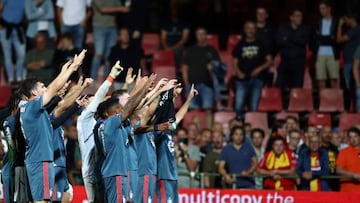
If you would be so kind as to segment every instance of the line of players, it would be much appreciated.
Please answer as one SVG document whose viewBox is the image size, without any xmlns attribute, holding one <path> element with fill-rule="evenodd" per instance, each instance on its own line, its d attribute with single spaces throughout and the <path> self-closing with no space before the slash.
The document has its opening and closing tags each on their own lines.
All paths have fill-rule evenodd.
<svg viewBox="0 0 360 203">
<path fill-rule="evenodd" d="M 114 80 L 123 69 L 118 62 L 113 66 L 109 75 L 96 92 L 94 96 L 80 96 L 85 89 L 93 82 L 91 78 L 81 79 L 67 91 L 69 84 L 68 79 L 82 64 L 87 50 L 83 50 L 79 55 L 75 55 L 74 59 L 64 64 L 60 73 L 47 87 L 40 81 L 36 79 L 28 79 L 21 83 L 19 88 L 12 97 L 10 103 L 11 115 L 4 121 L 5 137 L 8 147 L 3 163 L 2 178 L 4 186 L 5 202 L 61 202 L 70 202 L 72 198 L 72 188 L 68 181 L 66 173 L 66 158 L 62 124 L 82 107 L 83 110 L 77 121 L 78 138 L 82 159 L 82 173 L 89 202 L 153 202 L 155 198 L 159 202 L 178 202 L 177 175 L 172 134 L 178 123 L 182 120 L 188 109 L 190 102 L 197 92 L 192 85 L 187 100 L 179 110 L 175 113 L 174 102 L 175 98 L 181 93 L 183 87 L 174 80 L 160 79 L 154 87 L 153 85 L 157 75 L 141 76 L 140 70 L 137 76 L 133 76 L 131 67 L 127 74 L 125 86 L 133 86 L 129 92 L 122 90 L 113 91 L 112 97 L 106 98 L 108 91 Z"/>
</svg>

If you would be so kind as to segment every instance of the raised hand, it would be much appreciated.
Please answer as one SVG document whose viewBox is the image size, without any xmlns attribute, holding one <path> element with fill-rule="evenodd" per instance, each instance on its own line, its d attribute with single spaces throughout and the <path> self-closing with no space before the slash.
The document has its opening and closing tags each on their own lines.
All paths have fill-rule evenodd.
<svg viewBox="0 0 360 203">
<path fill-rule="evenodd" d="M 194 84 L 192 84 L 189 94 L 190 95 L 187 97 L 192 98 L 196 95 L 198 95 L 198 91 L 194 88 Z"/>
<path fill-rule="evenodd" d="M 166 85 L 168 83 L 168 79 L 166 78 L 161 78 L 156 85 L 154 89 L 159 89 Z"/>
<path fill-rule="evenodd" d="M 127 74 L 125 79 L 125 83 L 129 85 L 133 83 L 135 79 L 136 75 L 131 74 L 133 73 L 133 68 L 131 67 L 129 68 L 128 69 Z"/>
<path fill-rule="evenodd" d="M 91 78 L 86 78 L 83 83 L 82 86 L 83 90 L 84 89 L 88 87 L 92 84 L 94 80 Z"/>
<path fill-rule="evenodd" d="M 116 78 L 124 69 L 124 68 L 120 66 L 120 61 L 117 61 L 112 68 L 110 73 L 109 75 L 114 78 Z"/>
<path fill-rule="evenodd" d="M 89 101 L 87 98 L 87 95 L 83 95 L 85 96 L 80 96 L 76 99 L 76 103 L 83 108 L 84 108 L 88 105 Z"/>
<path fill-rule="evenodd" d="M 80 66 L 82 64 L 85 57 L 85 55 L 87 51 L 86 49 L 83 49 L 80 53 L 79 55 L 75 55 L 72 63 L 70 67 L 71 69 L 72 67 L 73 71 L 76 71 Z"/>
<path fill-rule="evenodd" d="M 166 86 L 165 84 L 161 89 L 161 91 L 166 91 L 171 89 L 175 87 L 176 87 L 177 83 L 177 80 L 175 79 L 170 80 L 167 84 L 166 82 Z"/>
<path fill-rule="evenodd" d="M 71 82 L 69 79 L 68 83 L 67 81 L 62 88 L 58 90 L 57 94 L 56 95 L 62 98 L 64 97 L 67 90 Z"/>
</svg>

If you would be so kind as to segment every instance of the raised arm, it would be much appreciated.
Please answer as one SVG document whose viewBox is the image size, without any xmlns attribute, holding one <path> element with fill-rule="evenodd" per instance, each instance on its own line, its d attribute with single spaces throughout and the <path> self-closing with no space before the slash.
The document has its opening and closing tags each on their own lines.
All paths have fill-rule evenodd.
<svg viewBox="0 0 360 203">
<path fill-rule="evenodd" d="M 72 63 L 70 61 L 64 64 L 60 73 L 49 85 L 42 98 L 43 100 L 42 102 L 44 106 L 45 105 L 55 96 L 59 89 L 61 89 L 65 84 L 72 73 L 78 70 L 79 67 L 82 63 L 85 56 L 86 50 L 83 50 L 79 55 L 75 55 L 74 60 Z"/>
<path fill-rule="evenodd" d="M 197 90 L 194 88 L 194 84 L 192 84 L 190 92 L 186 101 L 185 102 L 178 111 L 175 116 L 176 120 L 176 124 L 180 123 L 184 117 L 186 113 L 187 112 L 190 105 L 190 103 L 194 96 L 198 94 Z"/>
</svg>

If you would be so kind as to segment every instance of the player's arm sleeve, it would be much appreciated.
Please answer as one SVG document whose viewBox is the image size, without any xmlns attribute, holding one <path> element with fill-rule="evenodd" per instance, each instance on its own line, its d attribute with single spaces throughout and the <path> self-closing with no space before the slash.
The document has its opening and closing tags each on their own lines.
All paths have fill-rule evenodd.
<svg viewBox="0 0 360 203">
<path fill-rule="evenodd" d="M 70 106 L 67 110 L 58 117 L 53 120 L 52 123 L 53 129 L 55 129 L 59 127 L 64 124 L 67 119 L 68 119 L 80 109 L 77 103 L 76 102 Z"/>
<path fill-rule="evenodd" d="M 103 100 L 107 93 L 109 89 L 112 84 L 112 83 L 107 80 L 105 80 L 95 93 L 94 98 L 90 104 L 88 105 L 87 110 L 91 112 L 96 112 L 96 110 L 98 106 Z"/>
<path fill-rule="evenodd" d="M 57 96 L 55 96 L 49 103 L 44 106 L 44 107 L 49 114 L 53 111 L 61 100 L 61 97 Z"/>
</svg>

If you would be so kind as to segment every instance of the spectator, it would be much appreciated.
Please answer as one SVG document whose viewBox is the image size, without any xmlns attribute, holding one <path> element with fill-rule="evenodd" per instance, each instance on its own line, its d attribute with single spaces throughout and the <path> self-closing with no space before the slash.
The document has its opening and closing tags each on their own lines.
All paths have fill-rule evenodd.
<svg viewBox="0 0 360 203">
<path fill-rule="evenodd" d="M 51 81 L 53 74 L 52 63 L 54 52 L 52 49 L 47 48 L 46 43 L 46 36 L 42 33 L 38 33 L 36 37 L 35 38 L 35 48 L 29 51 L 26 55 L 25 65 L 28 71 L 28 77 L 35 77 L 41 79 L 46 84 L 47 84 Z"/>
<path fill-rule="evenodd" d="M 320 147 L 321 142 L 318 135 L 313 136 L 309 137 L 309 148 L 304 149 L 300 154 L 298 160 L 297 170 L 297 174 L 301 177 L 301 181 L 299 187 L 300 190 L 317 191 L 329 191 L 330 188 L 326 179 L 322 179 L 321 175 L 322 176 L 328 176 L 330 172 L 329 167 L 329 158 L 326 150 Z"/>
<path fill-rule="evenodd" d="M 268 23 L 268 12 L 266 8 L 261 6 L 256 8 L 256 39 L 263 43 L 272 57 L 275 57 L 275 46 L 274 48 L 275 40 L 275 31 L 273 27 Z"/>
<path fill-rule="evenodd" d="M 37 33 L 40 32 L 44 32 L 48 35 L 45 35 L 50 39 L 49 42 L 54 42 L 56 34 L 54 23 L 54 8 L 51 0 L 29 0 L 31 1 L 26 1 L 25 10 L 27 19 L 29 21 L 26 34 L 30 39 L 31 46 L 34 47 L 34 39 Z"/>
<path fill-rule="evenodd" d="M 202 153 L 206 154 L 212 150 L 212 145 L 211 147 L 212 141 L 212 130 L 206 128 L 202 130 L 200 134 L 200 139 L 199 146 Z"/>
<path fill-rule="evenodd" d="M 177 9 L 173 9 L 171 13 L 170 20 L 169 18 L 168 22 L 164 22 L 161 28 L 160 36 L 160 40 L 161 48 L 165 50 L 173 50 L 175 54 L 175 62 L 176 68 L 179 68 L 181 63 L 183 54 L 184 48 L 188 40 L 190 31 L 189 26 L 188 26 L 179 19 L 178 13 Z"/>
<path fill-rule="evenodd" d="M 276 84 L 276 86 L 283 89 L 290 88 L 302 88 L 303 86 L 304 75 L 306 58 L 306 46 L 308 39 L 308 31 L 306 27 L 302 25 L 303 13 L 298 9 L 293 9 L 290 14 L 290 24 L 282 26 L 279 29 L 276 36 L 276 42 L 279 49 L 281 58 L 281 62 L 278 68 L 278 74 Z"/>
<path fill-rule="evenodd" d="M 245 136 L 245 141 L 249 142 L 250 144 L 251 142 L 251 137 L 252 127 L 251 123 L 246 123 L 244 124 Z"/>
<path fill-rule="evenodd" d="M 359 26 L 355 16 L 351 14 L 349 14 L 339 19 L 339 24 L 337 32 L 337 42 L 340 43 L 344 43 L 343 53 L 344 61 L 344 66 L 343 73 L 345 81 L 345 86 L 348 90 L 351 87 L 352 83 L 352 68 L 354 56 L 356 49 L 360 43 L 360 26 Z M 342 31 L 344 24 L 348 26 L 349 30 L 345 33 Z"/>
<path fill-rule="evenodd" d="M 321 147 L 325 149 L 328 152 L 329 162 L 330 175 L 336 175 L 336 160 L 339 152 L 337 147 L 335 146 L 331 143 L 332 137 L 332 130 L 329 126 L 325 126 L 320 132 L 321 142 Z M 329 184 L 332 191 L 338 191 L 339 189 L 339 181 L 336 179 L 331 179 L 330 181 L 329 179 Z"/>
<path fill-rule="evenodd" d="M 340 192 L 358 192 L 360 189 L 360 129 L 353 127 L 348 130 L 348 134 L 350 145 L 346 148 L 340 151 L 336 164 L 337 173 L 342 176 L 347 176 L 352 178 L 345 178 L 341 179 Z"/>
<path fill-rule="evenodd" d="M 297 118 L 294 116 L 290 116 L 292 115 L 286 117 L 286 127 L 288 132 L 292 130 L 298 130 L 300 129 L 299 124 L 298 118 Z"/>
<path fill-rule="evenodd" d="M 253 148 L 249 142 L 245 142 L 245 133 L 243 127 L 233 127 L 231 131 L 230 137 L 232 142 L 223 148 L 220 155 L 219 171 L 220 175 L 224 178 L 226 185 L 227 183 L 230 187 L 232 184 L 236 184 L 236 188 L 249 188 L 247 189 L 255 188 L 255 184 L 254 179 L 250 176 L 255 172 L 257 163 L 256 154 Z M 235 178 L 232 176 L 233 174 L 241 176 Z"/>
<path fill-rule="evenodd" d="M 274 137 L 272 144 L 272 151 L 266 152 L 262 160 L 258 163 L 257 171 L 260 175 L 264 175 L 268 177 L 264 179 L 264 183 L 263 188 L 265 189 L 280 190 L 294 190 L 296 189 L 295 185 L 295 181 L 291 178 L 286 178 L 282 176 L 286 176 L 295 175 L 296 163 L 296 159 L 291 152 L 285 149 L 285 140 L 281 137 Z"/>
<path fill-rule="evenodd" d="M 291 152 L 292 152 L 294 157 L 298 158 L 298 157 L 300 146 L 303 142 L 301 144 L 301 132 L 298 130 L 294 129 L 294 130 L 289 131 L 289 142 L 288 147 Z"/>
<path fill-rule="evenodd" d="M 55 51 L 52 63 L 54 71 L 53 77 L 57 76 L 60 73 L 61 69 L 60 69 L 63 64 L 68 61 L 72 59 L 78 52 L 74 45 L 72 35 L 69 33 L 64 33 L 60 38 Z M 73 77 L 69 77 L 72 78 L 70 79 L 76 81 L 77 79 Z"/>
<path fill-rule="evenodd" d="M 217 131 L 223 133 L 224 133 L 224 127 L 225 123 L 223 126 L 223 123 L 219 122 L 214 122 L 212 126 L 212 130 L 213 132 Z"/>
<path fill-rule="evenodd" d="M 223 147 L 224 136 L 222 132 L 216 131 L 213 132 L 212 141 L 213 144 L 212 151 L 207 154 L 204 160 L 204 170 L 202 170 L 206 173 L 210 173 L 215 174 L 213 173 L 218 173 L 218 167 L 220 160 L 220 154 Z M 211 175 L 209 176 L 205 176 L 204 180 L 204 184 L 205 188 L 223 188 L 222 179 L 220 176 L 215 176 Z"/>
<path fill-rule="evenodd" d="M 56 0 L 57 12 L 57 17 L 61 30 L 61 34 L 71 33 L 75 46 L 78 50 L 82 50 L 84 41 L 85 31 L 87 21 L 91 15 L 91 0 L 79 0 L 75 1 L 71 0 Z"/>
<path fill-rule="evenodd" d="M 263 141 L 265 137 L 265 134 L 263 130 L 258 128 L 256 128 L 251 131 L 251 142 L 255 151 L 258 163 L 261 159 L 262 159 L 265 152 L 265 148 L 263 146 L 262 148 Z M 263 187 L 263 178 L 259 177 L 255 177 L 255 188 L 258 189 L 262 189 Z"/>
<path fill-rule="evenodd" d="M 200 108 L 206 110 L 207 120 L 207 127 L 210 127 L 212 122 L 212 110 L 214 101 L 212 68 L 211 61 L 219 61 L 219 54 L 214 48 L 207 44 L 206 40 L 207 32 L 205 28 L 199 27 L 196 31 L 197 44 L 190 47 L 186 52 L 184 58 L 184 63 L 182 67 L 182 75 L 184 84 L 188 93 L 190 89 L 190 85 L 193 83 L 200 94 L 192 100 L 190 106 L 191 109 L 196 109 Z"/>
<path fill-rule="evenodd" d="M 115 14 L 120 13 L 125 13 L 129 12 L 129 6 L 121 6 L 121 1 L 115 0 L 93 0 L 92 2 L 93 10 L 94 14 L 92 18 L 93 31 L 94 45 L 94 56 L 92 61 L 91 70 L 90 76 L 95 80 L 97 79 L 98 70 L 103 61 L 105 64 L 105 68 L 104 73 L 107 74 L 107 59 L 109 58 L 110 50 L 116 43 L 117 33 L 115 18 Z"/>
<path fill-rule="evenodd" d="M 279 119 L 275 121 L 273 125 L 274 125 L 272 131 L 273 136 L 280 136 L 285 139 L 286 139 L 288 131 L 287 128 L 287 124 L 286 120 L 280 119 Z M 269 147 L 272 148 L 272 146 Z"/>
<path fill-rule="evenodd" d="M 353 70 L 353 76 L 355 81 L 356 91 L 356 110 L 359 114 L 360 112 L 360 45 L 359 45 L 356 50 L 354 55 Z"/>
<path fill-rule="evenodd" d="M 197 145 L 199 140 L 200 140 L 200 130 L 198 126 L 199 125 L 195 125 L 197 124 L 193 122 L 189 123 L 188 122 L 187 129 L 188 131 L 187 132 L 189 141 L 188 141 L 190 144 Z"/>
<path fill-rule="evenodd" d="M 194 187 L 195 188 L 199 186 L 199 182 L 196 180 L 194 178 L 195 173 L 199 171 L 200 154 L 200 150 L 199 147 L 188 142 L 189 140 L 186 134 L 180 133 L 182 134 L 176 134 L 174 137 L 175 151 L 177 163 L 178 175 L 178 187 L 183 188 L 190 188 Z"/>
<path fill-rule="evenodd" d="M 321 17 L 316 23 L 313 35 L 313 40 L 310 46 L 313 50 L 314 55 L 316 59 L 316 78 L 318 81 L 318 85 L 319 89 L 326 88 L 326 80 L 330 78 L 331 84 L 331 88 L 339 88 L 339 61 L 338 63 L 339 55 L 339 47 L 336 41 L 336 37 L 338 24 L 338 19 L 332 16 L 332 7 L 328 0 L 322 0 L 319 5 L 319 9 Z"/>
<path fill-rule="evenodd" d="M 271 65 L 272 58 L 266 47 L 259 41 L 255 38 L 256 30 L 256 24 L 252 21 L 247 21 L 244 26 L 245 38 L 240 41 L 233 51 L 232 55 L 234 59 L 234 72 L 237 80 L 236 83 L 236 97 L 235 105 L 236 115 L 237 119 L 243 119 L 244 115 L 243 110 L 245 102 L 248 98 L 249 102 L 248 106 L 250 111 L 257 111 L 259 101 L 263 85 L 263 81 L 266 74 L 266 69 Z"/>
<path fill-rule="evenodd" d="M 118 43 L 111 48 L 110 54 L 108 60 L 110 64 L 115 64 L 118 59 L 121 66 L 125 68 L 115 80 L 114 85 L 115 89 L 119 89 L 123 87 L 129 67 L 133 67 L 133 74 L 138 73 L 139 69 L 146 66 L 145 63 L 143 50 L 139 47 L 131 43 L 129 34 L 129 30 L 126 28 L 122 28 L 119 30 Z"/>
<path fill-rule="evenodd" d="M 339 151 L 347 147 L 349 145 L 343 142 L 343 138 L 341 134 L 338 132 L 333 132 L 331 142 L 332 145 L 336 146 Z"/>
<path fill-rule="evenodd" d="M 26 41 L 24 32 L 22 27 L 22 23 L 25 12 L 25 0 L 0 0 L 0 5 L 2 2 L 2 8 L 0 8 L 0 12 L 2 15 L 2 23 L 0 20 L 0 39 L 4 56 L 5 68 L 7 76 L 8 83 L 12 83 L 16 81 L 21 81 L 26 78 L 26 72 L 24 69 L 25 51 Z M 16 79 L 14 76 L 14 72 L 12 58 L 13 60 L 12 52 L 12 48 L 16 49 L 15 50 L 16 56 Z"/>
</svg>

